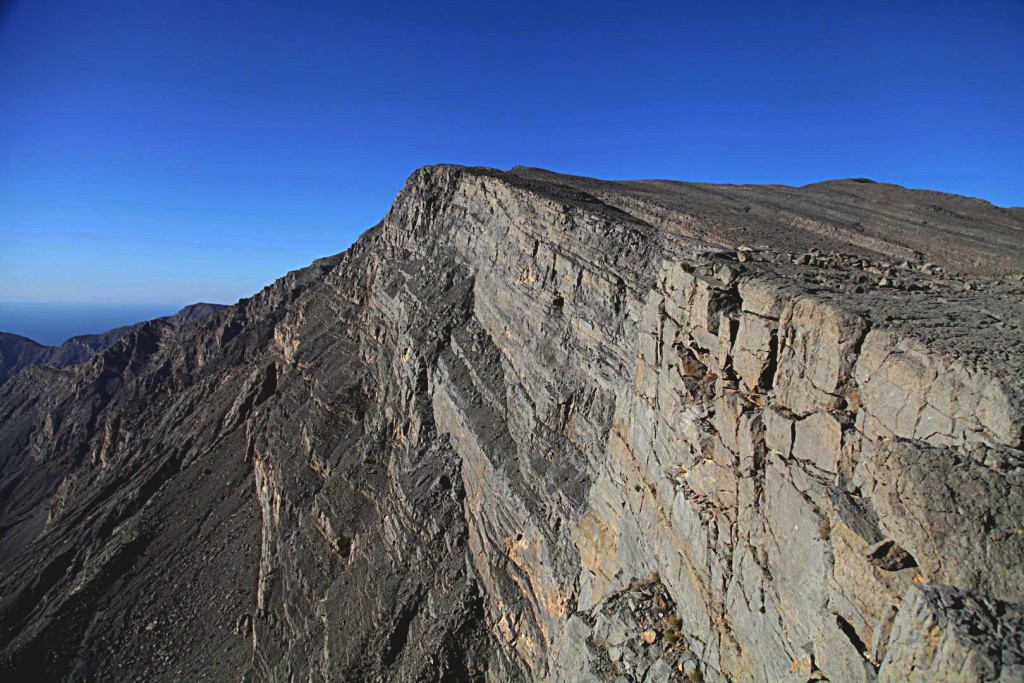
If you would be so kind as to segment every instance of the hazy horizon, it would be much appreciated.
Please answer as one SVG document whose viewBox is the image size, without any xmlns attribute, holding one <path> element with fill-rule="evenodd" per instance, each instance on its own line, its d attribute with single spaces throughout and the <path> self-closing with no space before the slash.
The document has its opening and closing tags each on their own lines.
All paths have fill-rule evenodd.
<svg viewBox="0 0 1024 683">
<path fill-rule="evenodd" d="M 24 337 L 47 346 L 58 346 L 69 338 L 85 334 L 99 334 L 115 328 L 130 325 L 160 317 L 174 314 L 187 304 L 143 304 L 5 302 L 0 301 L 0 331 Z"/>
</svg>

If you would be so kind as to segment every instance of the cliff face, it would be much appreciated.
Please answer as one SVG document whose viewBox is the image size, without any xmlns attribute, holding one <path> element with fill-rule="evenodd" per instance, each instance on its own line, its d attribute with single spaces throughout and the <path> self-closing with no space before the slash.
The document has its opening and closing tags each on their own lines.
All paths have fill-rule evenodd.
<svg viewBox="0 0 1024 683">
<path fill-rule="evenodd" d="M 843 681 L 1024 679 L 1024 452 L 1023 216 L 976 200 L 850 180 L 797 188 L 601 182 L 538 171 L 431 167 L 414 173 L 384 221 L 346 252 L 290 274 L 256 296 L 193 326 L 143 325 L 85 364 L 68 370 L 30 367 L 0 389 L 0 668 L 11 674 L 59 679 L 430 680 Z"/>
</svg>

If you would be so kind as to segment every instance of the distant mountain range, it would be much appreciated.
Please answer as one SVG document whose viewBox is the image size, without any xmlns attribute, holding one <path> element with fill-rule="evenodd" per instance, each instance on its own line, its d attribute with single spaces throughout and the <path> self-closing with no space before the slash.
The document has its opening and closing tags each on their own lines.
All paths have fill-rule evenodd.
<svg viewBox="0 0 1024 683">
<path fill-rule="evenodd" d="M 58 346 L 46 346 L 26 337 L 0 331 L 0 386 L 26 367 L 43 365 L 63 368 L 81 363 L 108 348 L 127 334 L 145 323 L 141 322 L 136 324 L 118 327 L 101 333 L 73 336 Z M 176 328 L 189 323 L 202 320 L 223 309 L 225 305 L 200 302 L 186 306 L 173 315 L 157 318 Z"/>
</svg>

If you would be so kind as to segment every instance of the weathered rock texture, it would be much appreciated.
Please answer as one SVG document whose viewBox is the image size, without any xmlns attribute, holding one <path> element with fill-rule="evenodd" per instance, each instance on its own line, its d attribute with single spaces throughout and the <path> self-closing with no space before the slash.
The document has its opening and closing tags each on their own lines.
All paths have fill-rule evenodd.
<svg viewBox="0 0 1024 683">
<path fill-rule="evenodd" d="M 290 274 L 256 296 L 193 326 L 143 325 L 86 363 L 68 370 L 30 367 L 0 389 L 0 667 L 9 675 L 58 679 L 782 681 L 1021 680 L 1024 663 L 1024 414 L 1022 410 L 1024 215 L 976 200 L 861 181 L 839 181 L 799 188 L 603 182 L 538 171 L 430 167 L 413 174 L 386 218 L 346 252 Z"/>
<path fill-rule="evenodd" d="M 110 346 L 143 323 L 115 328 L 104 333 L 80 335 L 69 338 L 60 346 L 45 346 L 25 337 L 0 331 L 0 385 L 25 368 L 37 365 L 48 365 L 62 368 L 82 363 Z M 176 313 L 159 319 L 174 327 L 180 326 L 200 321 L 224 308 L 220 304 L 198 303 L 184 307 Z"/>
</svg>

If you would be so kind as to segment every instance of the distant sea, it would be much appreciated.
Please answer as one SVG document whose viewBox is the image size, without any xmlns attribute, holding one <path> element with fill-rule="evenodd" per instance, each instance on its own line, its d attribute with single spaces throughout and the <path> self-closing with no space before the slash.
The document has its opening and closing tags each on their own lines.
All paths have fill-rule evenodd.
<svg viewBox="0 0 1024 683">
<path fill-rule="evenodd" d="M 0 331 L 27 337 L 39 343 L 50 346 L 59 345 L 71 336 L 100 333 L 114 328 L 176 313 L 183 306 L 171 304 L 75 304 L 53 303 L 22 303 L 0 302 Z"/>
</svg>

